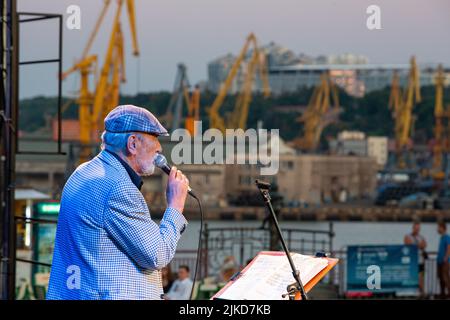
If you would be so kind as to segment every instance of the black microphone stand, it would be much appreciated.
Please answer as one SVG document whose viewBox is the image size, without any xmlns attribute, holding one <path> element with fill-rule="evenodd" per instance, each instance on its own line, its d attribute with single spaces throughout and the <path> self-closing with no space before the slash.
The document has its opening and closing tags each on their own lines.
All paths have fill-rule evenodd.
<svg viewBox="0 0 450 320">
<path fill-rule="evenodd" d="M 270 184 L 266 182 L 260 180 L 256 180 L 255 182 L 268 208 L 271 215 L 283 248 L 288 259 L 290 266 L 292 270 L 292 274 L 295 280 L 294 283 L 287 286 L 287 294 L 282 295 L 283 299 L 288 294 L 290 300 L 294 300 L 297 292 L 300 292 L 301 298 L 303 300 L 308 300 L 304 287 L 300 278 L 300 272 L 296 268 L 294 264 L 290 253 L 288 249 L 283 236 L 274 210 L 271 202 L 271 198 L 269 192 Z"/>
</svg>

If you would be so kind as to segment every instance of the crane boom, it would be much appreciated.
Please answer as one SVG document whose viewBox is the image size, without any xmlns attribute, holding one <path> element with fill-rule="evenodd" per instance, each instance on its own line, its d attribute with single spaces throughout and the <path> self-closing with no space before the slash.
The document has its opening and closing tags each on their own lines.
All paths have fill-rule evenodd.
<svg viewBox="0 0 450 320">
<path fill-rule="evenodd" d="M 104 0 L 104 5 L 100 14 L 99 18 L 98 18 L 95 26 L 89 38 L 88 42 L 83 51 L 82 56 L 82 60 L 87 56 L 91 48 L 97 34 L 103 21 L 109 6 L 111 2 L 111 0 Z"/>
<path fill-rule="evenodd" d="M 127 11 L 129 19 L 131 33 L 132 39 L 133 51 L 133 55 L 137 56 L 140 54 L 139 47 L 137 39 L 137 31 L 136 24 L 135 11 L 134 0 L 127 0 Z"/>
<path fill-rule="evenodd" d="M 256 37 L 252 32 L 247 38 L 238 56 L 234 62 L 225 80 L 219 88 L 219 92 L 210 108 L 207 111 L 209 115 L 210 127 L 218 129 L 223 132 L 225 132 L 226 128 L 240 128 L 245 129 L 245 127 L 248 115 L 248 110 L 251 99 L 252 85 L 253 85 L 255 69 L 258 67 L 260 72 L 260 76 L 263 83 L 263 91 L 265 97 L 269 96 L 270 92 L 266 66 L 264 62 L 260 61 L 261 59 Z M 220 116 L 219 111 L 232 84 L 251 46 L 253 47 L 253 52 L 249 62 L 248 69 L 240 95 L 239 95 L 233 112 L 228 121 L 225 120 Z"/>
<path fill-rule="evenodd" d="M 108 79 L 110 72 L 111 67 L 114 48 L 116 37 L 119 32 L 119 22 L 123 1 L 124 0 L 118 1 L 118 7 L 115 16 L 112 30 L 106 55 L 100 75 L 96 90 L 93 108 L 92 113 L 92 128 L 94 132 L 99 132 L 98 128 L 100 127 L 98 123 L 102 114 L 103 104 L 106 92 L 106 88 L 108 83 Z"/>
<path fill-rule="evenodd" d="M 400 139 L 400 146 L 403 147 L 407 145 L 409 139 L 411 134 L 412 120 L 412 111 L 415 103 L 417 103 L 421 101 L 419 72 L 416 61 L 414 55 L 411 59 L 411 66 L 409 75 L 407 88 L 405 94 L 406 96 L 403 108 L 403 111 L 401 119 L 403 123 Z"/>
<path fill-rule="evenodd" d="M 314 89 L 305 112 L 296 121 L 304 123 L 304 133 L 302 137 L 298 138 L 293 141 L 294 146 L 307 151 L 315 151 L 319 144 L 321 135 L 325 127 L 336 120 L 340 110 L 340 105 L 338 91 L 330 76 L 329 72 L 325 72 L 320 77 L 320 83 Z M 332 101 L 333 103 L 333 109 L 330 108 Z"/>
<path fill-rule="evenodd" d="M 396 142 L 397 164 L 399 168 L 404 168 L 406 165 L 406 154 L 408 150 L 411 136 L 414 119 L 413 118 L 413 109 L 415 104 L 421 101 L 419 70 L 414 55 L 410 60 L 410 68 L 408 78 L 407 86 L 403 94 L 400 87 L 398 74 L 394 72 L 391 89 L 391 93 L 389 101 L 389 105 L 393 110 L 393 114 L 395 122 L 395 138 Z"/>
<path fill-rule="evenodd" d="M 439 65 L 436 73 L 435 80 L 435 109 L 434 107 L 435 125 L 434 131 L 435 139 L 433 149 L 433 169 L 435 177 L 443 178 L 444 174 L 443 167 L 443 154 L 446 150 L 446 143 L 447 139 L 444 138 L 444 119 L 446 115 L 444 108 L 444 94 L 445 77 L 443 67 L 442 65 Z"/>
</svg>

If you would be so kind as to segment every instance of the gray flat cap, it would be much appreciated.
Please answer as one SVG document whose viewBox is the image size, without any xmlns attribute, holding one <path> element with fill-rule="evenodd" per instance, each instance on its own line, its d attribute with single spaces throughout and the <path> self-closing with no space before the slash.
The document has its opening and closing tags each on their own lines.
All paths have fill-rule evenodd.
<svg viewBox="0 0 450 320">
<path fill-rule="evenodd" d="M 168 132 L 151 112 L 146 109 L 132 105 L 120 105 L 115 108 L 108 114 L 104 120 L 105 128 L 106 131 L 114 133 L 137 132 L 142 132 L 152 134 L 158 136 L 169 136 Z"/>
</svg>

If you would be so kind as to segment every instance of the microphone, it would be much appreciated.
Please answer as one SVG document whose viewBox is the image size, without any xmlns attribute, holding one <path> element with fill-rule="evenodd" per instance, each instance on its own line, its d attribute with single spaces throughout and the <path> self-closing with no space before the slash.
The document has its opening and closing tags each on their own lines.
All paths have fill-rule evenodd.
<svg viewBox="0 0 450 320">
<path fill-rule="evenodd" d="M 255 182 L 258 188 L 264 190 L 269 190 L 271 186 L 271 184 L 267 182 L 260 180 L 256 179 L 258 180 L 255 180 Z"/>
<path fill-rule="evenodd" d="M 155 157 L 154 162 L 155 166 L 159 168 L 168 175 L 170 174 L 171 168 L 169 165 L 165 156 L 160 153 L 158 153 Z M 189 185 L 188 187 L 188 192 L 193 198 L 198 199 L 197 197 Z"/>
</svg>

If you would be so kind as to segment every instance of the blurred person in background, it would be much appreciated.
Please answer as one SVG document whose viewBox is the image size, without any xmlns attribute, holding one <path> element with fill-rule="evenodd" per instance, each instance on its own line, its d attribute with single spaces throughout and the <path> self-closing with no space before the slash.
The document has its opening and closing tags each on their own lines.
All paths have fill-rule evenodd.
<svg viewBox="0 0 450 320">
<path fill-rule="evenodd" d="M 224 261 L 221 267 L 220 274 L 220 282 L 228 282 L 233 275 L 238 271 L 238 266 L 234 256 L 227 256 L 224 260 Z"/>
<path fill-rule="evenodd" d="M 165 294 L 168 293 L 168 292 L 172 285 L 174 281 L 174 275 L 171 268 L 170 264 L 160 270 L 162 271 L 161 272 L 163 289 L 163 290 Z"/>
<path fill-rule="evenodd" d="M 419 288 L 421 296 L 425 295 L 424 294 L 424 280 L 425 264 L 425 260 L 429 257 L 425 249 L 427 245 L 425 238 L 420 234 L 420 226 L 421 226 L 419 221 L 414 221 L 412 228 L 412 233 L 405 235 L 404 240 L 404 245 L 416 245 L 418 249 L 418 254 L 419 276 Z"/>
<path fill-rule="evenodd" d="M 439 279 L 441 292 L 440 297 L 443 299 L 450 297 L 450 276 L 449 272 L 450 252 L 450 236 L 446 233 L 447 231 L 446 223 L 443 221 L 438 222 L 438 227 L 437 232 L 441 235 L 438 249 L 437 262 L 437 271 Z"/>
<path fill-rule="evenodd" d="M 165 300 L 189 300 L 191 291 L 194 282 L 190 278 L 190 268 L 186 265 L 181 265 L 178 270 L 178 278 L 173 283 L 169 291 L 165 296 Z"/>
</svg>

